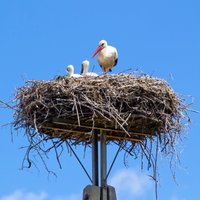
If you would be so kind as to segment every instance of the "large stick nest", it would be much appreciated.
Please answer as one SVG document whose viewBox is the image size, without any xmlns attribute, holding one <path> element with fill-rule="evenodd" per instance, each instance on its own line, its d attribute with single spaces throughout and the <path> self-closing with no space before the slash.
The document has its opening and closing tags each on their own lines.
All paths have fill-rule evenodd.
<svg viewBox="0 0 200 200">
<path fill-rule="evenodd" d="M 157 169 L 157 157 L 159 152 L 164 152 L 166 155 L 170 154 L 173 161 L 176 150 L 175 146 L 185 126 L 185 122 L 190 120 L 187 112 L 187 108 L 184 99 L 180 98 L 167 83 L 163 80 L 146 75 L 120 74 L 115 75 L 105 75 L 94 77 L 71 78 L 66 76 L 60 77 L 50 81 L 27 81 L 23 87 L 17 89 L 13 106 L 0 100 L 0 102 L 7 107 L 15 110 L 13 125 L 16 129 L 24 129 L 29 142 L 22 166 L 25 167 L 24 161 L 28 161 L 28 168 L 35 162 L 30 157 L 31 152 L 35 152 L 40 157 L 46 168 L 50 173 L 44 159 L 53 148 L 58 162 L 61 168 L 60 157 L 66 144 L 73 151 L 70 144 L 77 145 L 81 144 L 90 146 L 93 133 L 99 136 L 102 131 L 106 132 L 108 144 L 112 142 L 119 145 L 119 150 L 124 149 L 126 154 L 136 157 L 141 156 L 141 167 L 143 167 L 143 159 L 146 157 L 148 168 L 153 167 L 153 178 L 157 181 L 156 175 Z"/>
<path fill-rule="evenodd" d="M 93 134 L 100 136 L 101 131 L 106 132 L 108 143 L 114 143 L 119 145 L 119 150 L 124 150 L 125 155 L 130 155 L 136 157 L 141 156 L 141 167 L 143 167 L 143 158 L 147 160 L 148 170 L 152 167 L 155 180 L 156 180 L 157 160 L 158 152 L 166 153 L 164 155 L 171 155 L 171 159 L 176 158 L 175 154 L 177 153 L 175 146 L 181 137 L 181 133 L 185 127 L 185 122 L 190 120 L 187 111 L 187 107 L 184 99 L 180 98 L 164 80 L 145 75 L 121 74 L 115 75 L 105 75 L 94 77 L 71 78 L 66 76 L 60 77 L 50 81 L 27 81 L 23 87 L 17 89 L 13 106 L 1 101 L 6 107 L 15 109 L 13 125 L 16 129 L 24 129 L 29 142 L 22 166 L 26 167 L 25 160 L 30 168 L 34 162 L 30 157 L 32 153 L 36 153 L 40 157 L 46 168 L 49 171 L 44 159 L 51 150 L 55 150 L 56 158 L 61 168 L 60 157 L 66 144 L 70 149 L 72 145 L 81 145 L 90 146 Z"/>
<path fill-rule="evenodd" d="M 166 82 L 163 80 L 146 75 L 140 76 L 135 76 L 131 74 L 119 74 L 115 75 L 109 75 L 94 77 L 73 78 L 65 77 L 60 77 L 54 80 L 48 81 L 27 81 L 25 85 L 17 90 L 16 98 L 17 102 L 15 116 L 15 126 L 18 128 L 25 128 L 31 130 L 35 130 L 41 134 L 45 134 L 50 137 L 57 137 L 63 140 L 72 140 L 77 144 L 83 142 L 89 144 L 91 141 L 91 131 L 98 132 L 102 130 L 107 132 L 107 140 L 116 142 L 124 140 L 134 142 L 140 142 L 148 138 L 152 139 L 156 137 L 166 142 L 171 141 L 174 136 L 179 135 L 183 127 L 182 120 L 185 116 L 186 107 L 181 100 Z"/>
</svg>

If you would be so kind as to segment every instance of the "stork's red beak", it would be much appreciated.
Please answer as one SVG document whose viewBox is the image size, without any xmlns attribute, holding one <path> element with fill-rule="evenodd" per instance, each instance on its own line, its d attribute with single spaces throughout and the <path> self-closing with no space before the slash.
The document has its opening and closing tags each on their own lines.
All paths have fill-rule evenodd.
<svg viewBox="0 0 200 200">
<path fill-rule="evenodd" d="M 98 54 L 101 49 L 101 47 L 99 46 L 94 53 L 92 57 L 92 58 L 96 56 L 96 54 Z"/>
</svg>

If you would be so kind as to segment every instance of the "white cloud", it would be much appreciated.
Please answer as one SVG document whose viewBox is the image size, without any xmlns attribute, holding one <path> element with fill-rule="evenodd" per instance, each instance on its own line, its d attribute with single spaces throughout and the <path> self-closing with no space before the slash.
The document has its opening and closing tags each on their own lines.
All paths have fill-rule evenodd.
<svg viewBox="0 0 200 200">
<path fill-rule="evenodd" d="M 173 197 L 172 196 L 170 200 L 179 200 L 178 197 L 174 196 Z"/>
<path fill-rule="evenodd" d="M 15 191 L 14 193 L 4 196 L 0 197 L 0 200 L 46 200 L 47 198 L 47 194 L 43 192 L 42 192 L 38 194 L 37 194 L 30 192 L 25 193 L 21 191 Z"/>
<path fill-rule="evenodd" d="M 150 187 L 149 187 L 151 182 L 147 176 L 137 173 L 132 169 L 125 169 L 118 171 L 112 178 L 111 176 L 110 185 L 111 185 L 115 187 L 117 195 L 117 197 L 119 200 L 124 199 L 129 200 L 135 199 L 144 195 L 148 191 Z"/>
<path fill-rule="evenodd" d="M 54 200 L 78 200 L 82 199 L 81 194 L 73 194 L 68 196 L 62 197 L 56 197 L 52 199 Z"/>
<path fill-rule="evenodd" d="M 65 196 L 61 196 L 51 197 L 50 199 L 49 195 L 46 194 L 48 193 L 43 192 L 39 193 L 27 192 L 23 192 L 20 190 L 18 190 L 16 191 L 11 194 L 6 195 L 4 196 L 0 196 L 0 200 L 50 200 L 48 199 L 55 200 L 80 200 L 82 195 L 80 194 L 82 193 L 78 194 L 73 194 Z"/>
<path fill-rule="evenodd" d="M 170 200 L 178 200 L 178 197 L 173 196 L 173 198 L 172 196 Z"/>
<path fill-rule="evenodd" d="M 173 196 L 169 199 L 172 200 L 187 200 L 184 198 L 180 198 L 177 196 Z"/>
<path fill-rule="evenodd" d="M 148 191 L 152 182 L 152 181 L 149 180 L 148 176 L 146 176 L 140 173 L 136 173 L 134 169 L 122 169 L 124 170 L 120 170 L 110 178 L 109 185 L 115 187 L 117 195 L 117 199 L 119 200 L 126 199 L 124 200 L 140 199 L 145 198 L 146 194 L 149 197 Z M 64 196 L 53 196 L 49 195 L 45 192 L 36 193 L 32 192 L 26 192 L 19 190 L 17 190 L 17 191 L 5 196 L 0 196 L 0 200 L 78 200 L 82 199 L 82 192 L 75 194 L 68 195 Z M 176 200 L 176 198 L 175 198 L 171 200 Z"/>
</svg>

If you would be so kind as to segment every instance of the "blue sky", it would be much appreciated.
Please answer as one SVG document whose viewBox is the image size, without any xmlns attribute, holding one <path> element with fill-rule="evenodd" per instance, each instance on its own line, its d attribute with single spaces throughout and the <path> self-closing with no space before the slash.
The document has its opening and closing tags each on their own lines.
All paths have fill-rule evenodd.
<svg viewBox="0 0 200 200">
<path fill-rule="evenodd" d="M 135 69 L 139 67 L 144 72 L 167 80 L 178 94 L 193 96 L 195 100 L 193 108 L 200 111 L 200 100 L 199 87 L 200 83 L 199 74 L 200 61 L 199 57 L 200 47 L 200 3 L 196 0 L 187 1 L 183 0 L 154 1 L 137 1 L 133 0 L 125 1 L 103 0 L 99 1 L 33 0 L 20 0 L 16 1 L 6 0 L 1 0 L 0 5 L 0 65 L 1 69 L 0 78 L 0 99 L 8 101 L 14 98 L 15 89 L 23 85 L 25 80 L 33 79 L 40 80 L 50 80 L 56 75 L 64 75 L 66 65 L 72 64 L 76 67 L 75 72 L 79 74 L 81 62 L 85 59 L 90 59 L 100 40 L 105 39 L 118 49 L 119 57 L 118 65 L 113 70 L 114 74 L 130 68 Z M 82 190 L 89 182 L 74 157 L 64 152 L 62 159 L 62 170 L 59 169 L 53 153 L 48 161 L 49 167 L 57 173 L 58 177 L 49 176 L 38 159 L 39 172 L 36 168 L 20 171 L 23 156 L 26 151 L 20 148 L 28 143 L 23 136 L 23 131 L 17 133 L 13 131 L 14 141 L 11 141 L 11 128 L 3 126 L 0 130 L 0 200 L 74 200 L 81 199 Z M 176 168 L 178 186 L 174 183 L 167 160 L 164 156 L 159 162 L 160 170 L 159 198 L 163 200 L 193 200 L 199 198 L 200 160 L 198 154 L 199 140 L 200 118 L 198 114 L 191 114 L 192 123 L 181 145 L 181 165 Z M 140 172 L 140 162 L 129 157 L 129 168 L 125 168 L 122 162 L 124 154 L 120 154 L 109 181 L 117 187 L 119 200 L 126 199 L 154 200 L 154 187 L 148 176 L 149 172 Z M 0 109 L 0 124 L 12 122 L 12 110 Z M 90 171 L 90 150 L 87 151 L 86 158 L 83 159 L 83 148 L 75 149 Z M 101 70 L 98 66 L 96 59 L 91 59 L 91 65 L 95 65 L 95 71 L 100 74 Z M 115 147 L 111 145 L 109 159 L 114 153 Z"/>
</svg>

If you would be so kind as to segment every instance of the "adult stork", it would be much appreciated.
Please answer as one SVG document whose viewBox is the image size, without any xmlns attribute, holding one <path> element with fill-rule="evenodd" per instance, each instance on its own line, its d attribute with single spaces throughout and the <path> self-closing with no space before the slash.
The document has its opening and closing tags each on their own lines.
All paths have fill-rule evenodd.
<svg viewBox="0 0 200 200">
<path fill-rule="evenodd" d="M 72 65 L 68 65 L 66 69 L 66 70 L 68 74 L 67 73 L 68 77 L 71 77 L 78 78 L 83 76 L 79 74 L 74 74 L 74 66 Z"/>
<path fill-rule="evenodd" d="M 117 65 L 118 59 L 118 53 L 116 48 L 108 45 L 106 40 L 101 40 L 98 45 L 98 47 L 94 53 L 92 57 L 92 58 L 95 57 L 98 53 L 98 62 L 102 69 L 104 74 L 108 71 L 113 71 L 110 69 L 116 65 Z"/>
<path fill-rule="evenodd" d="M 81 74 L 83 76 L 97 76 L 99 75 L 93 72 L 88 72 L 89 70 L 89 61 L 88 60 L 84 60 L 82 63 L 82 67 Z"/>
</svg>

